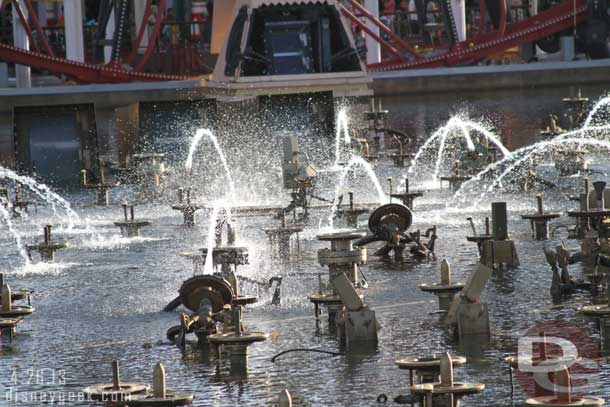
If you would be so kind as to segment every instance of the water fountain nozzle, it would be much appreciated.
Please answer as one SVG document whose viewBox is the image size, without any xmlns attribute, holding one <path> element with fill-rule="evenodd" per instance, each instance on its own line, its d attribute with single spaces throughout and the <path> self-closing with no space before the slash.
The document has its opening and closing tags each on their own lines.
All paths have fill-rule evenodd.
<svg viewBox="0 0 610 407">
<path fill-rule="evenodd" d="M 604 181 L 597 181 L 593 183 L 593 186 L 596 194 L 596 198 L 597 204 L 598 209 L 604 209 L 604 191 L 606 187 L 607 183 Z"/>
</svg>

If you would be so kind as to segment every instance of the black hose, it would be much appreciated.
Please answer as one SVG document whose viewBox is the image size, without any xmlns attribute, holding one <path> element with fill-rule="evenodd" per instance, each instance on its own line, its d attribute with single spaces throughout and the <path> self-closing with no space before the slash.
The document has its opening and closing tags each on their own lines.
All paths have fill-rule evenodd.
<svg viewBox="0 0 610 407">
<path fill-rule="evenodd" d="M 271 358 L 271 362 L 274 363 L 277 358 L 285 354 L 292 352 L 314 352 L 328 354 L 334 356 L 342 356 L 345 354 L 340 352 L 335 352 L 317 349 L 303 348 L 296 348 L 280 352 Z"/>
</svg>

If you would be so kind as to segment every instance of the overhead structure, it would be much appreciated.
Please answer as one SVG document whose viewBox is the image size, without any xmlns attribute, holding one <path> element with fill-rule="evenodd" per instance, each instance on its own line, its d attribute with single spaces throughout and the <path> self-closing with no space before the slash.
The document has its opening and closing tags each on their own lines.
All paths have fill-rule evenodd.
<svg viewBox="0 0 610 407">
<path fill-rule="evenodd" d="M 298 86 L 349 94 L 366 93 L 366 68 L 360 58 L 351 27 L 367 35 L 369 48 L 373 42 L 380 47 L 382 59 L 369 58 L 368 71 L 382 71 L 468 65 L 513 47 L 535 44 L 546 52 L 559 52 L 560 36 L 575 36 L 577 51 L 586 53 L 591 59 L 608 57 L 609 16 L 599 2 L 591 0 L 566 0 L 540 4 L 519 19 L 509 13 L 506 0 L 480 0 L 476 9 L 464 11 L 465 3 L 459 0 L 440 0 L 440 21 L 429 21 L 428 0 L 415 0 L 416 14 L 423 33 L 416 44 L 401 39 L 364 6 L 354 0 L 255 0 L 224 0 L 215 4 L 210 45 L 211 54 L 219 56 L 210 85 L 236 95 L 255 82 L 262 82 L 261 91 L 271 94 L 289 80 L 298 92 Z M 163 30 L 172 32 L 173 26 L 166 18 L 167 0 L 147 0 L 144 6 L 134 7 L 126 0 L 103 0 L 99 2 L 98 26 L 95 35 L 93 58 L 82 47 L 82 13 L 79 2 L 65 0 L 66 52 L 54 53 L 41 27 L 56 20 L 56 8 L 35 12 L 31 0 L 3 1 L 1 7 L 14 7 L 14 43 L 0 43 L 0 60 L 20 65 L 20 84 L 28 85 L 27 68 L 31 67 L 69 78 L 81 83 L 109 83 L 179 80 L 208 73 L 187 68 L 169 73 L 155 65 L 153 55 L 161 39 Z M 180 21 L 191 26 L 185 49 L 198 53 L 202 23 L 198 15 L 188 12 L 189 17 Z M 465 30 L 465 15 L 471 16 L 470 33 Z M 440 44 L 431 37 L 439 31 L 443 40 Z M 39 22 L 40 15 L 46 15 L 45 25 Z M 129 24 L 134 14 L 135 29 Z"/>
<path fill-rule="evenodd" d="M 348 21 L 341 17 L 339 5 L 336 0 L 236 0 L 232 20 L 214 70 L 213 78 L 206 86 L 223 90 L 230 96 L 260 94 L 269 95 L 286 93 L 285 89 L 290 87 L 290 93 L 306 93 L 332 91 L 334 96 L 357 96 L 370 94 L 365 66 L 359 57 Z"/>
</svg>

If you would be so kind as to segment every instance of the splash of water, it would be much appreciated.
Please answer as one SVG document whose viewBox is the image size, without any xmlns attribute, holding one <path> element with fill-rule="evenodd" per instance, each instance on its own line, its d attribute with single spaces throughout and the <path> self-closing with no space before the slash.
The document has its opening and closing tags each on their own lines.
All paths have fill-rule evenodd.
<svg viewBox="0 0 610 407">
<path fill-rule="evenodd" d="M 349 119 L 348 112 L 347 108 L 343 107 L 339 111 L 336 118 L 335 145 L 335 161 L 333 165 L 335 168 L 339 167 L 341 153 L 342 135 L 343 137 L 343 144 L 349 147 L 351 144 L 351 136 L 349 130 Z"/>
<path fill-rule="evenodd" d="M 204 265 L 203 274 L 213 274 L 213 253 L 215 246 L 215 240 L 216 224 L 218 219 L 219 211 L 219 205 L 214 205 L 210 217 L 206 242 L 207 252 Z"/>
<path fill-rule="evenodd" d="M 10 203 L 6 200 L 2 199 L 0 202 L 0 213 L 9 231 L 13 237 L 16 243 L 19 252 L 21 256 L 24 260 L 26 266 L 30 264 L 30 261 L 28 256 L 20 234 L 15 227 L 12 221 L 11 215 L 9 211 L 10 207 Z"/>
<path fill-rule="evenodd" d="M 407 171 L 409 173 L 414 173 L 421 164 L 420 162 L 426 153 L 433 148 L 434 144 L 438 142 L 438 149 L 436 152 L 436 157 L 433 175 L 433 180 L 437 180 L 439 177 L 445 153 L 447 141 L 453 137 L 463 138 L 469 151 L 474 151 L 476 147 L 473 141 L 471 134 L 473 132 L 479 133 L 490 143 L 496 146 L 504 157 L 510 155 L 509 150 L 505 147 L 497 136 L 477 122 L 458 116 L 453 116 L 442 126 L 435 131 L 417 151 Z"/>
<path fill-rule="evenodd" d="M 610 97 L 606 95 L 606 97 L 601 98 L 594 106 L 589 113 L 586 119 L 583 124 L 582 128 L 587 129 L 591 127 L 591 122 L 592 124 L 593 120 L 597 114 L 603 107 L 608 106 L 610 105 Z"/>
<path fill-rule="evenodd" d="M 73 228 L 75 220 L 80 222 L 80 217 L 72 208 L 69 202 L 54 192 L 46 185 L 42 183 L 37 183 L 33 178 L 21 175 L 20 175 L 9 169 L 0 166 L 0 178 L 8 179 L 25 186 L 51 206 L 54 214 L 64 221 L 67 221 L 69 225 L 69 229 Z M 67 219 L 59 214 L 57 211 L 57 205 L 63 208 L 67 215 Z"/>
<path fill-rule="evenodd" d="M 189 153 L 185 162 L 185 168 L 188 174 L 190 174 L 192 170 L 194 155 L 196 152 L 199 145 L 204 137 L 207 137 L 212 143 L 220 159 L 224 169 L 229 186 L 231 194 L 235 195 L 235 186 L 228 164 L 226 157 L 216 137 L 213 132 L 207 129 L 198 129 L 189 148 Z"/>
<path fill-rule="evenodd" d="M 610 152 L 610 142 L 591 138 L 573 137 L 571 138 L 556 138 L 552 140 L 544 141 L 520 148 L 501 160 L 488 166 L 474 177 L 463 184 L 455 194 L 450 204 L 451 205 L 467 202 L 475 206 L 479 202 L 485 199 L 486 195 L 494 191 L 505 187 L 503 181 L 511 176 L 522 174 L 530 169 L 530 163 L 538 163 L 546 158 L 551 158 L 553 154 L 563 152 L 567 150 L 584 152 L 587 147 L 599 154 L 601 151 Z M 473 194 L 479 193 L 477 197 L 473 201 Z"/>
<path fill-rule="evenodd" d="M 328 223 L 331 228 L 334 226 L 334 221 L 338 207 L 340 195 L 346 181 L 347 175 L 352 171 L 355 166 L 359 166 L 364 169 L 366 174 L 376 190 L 378 195 L 378 200 L 380 204 L 385 204 L 388 200 L 372 167 L 365 159 L 359 156 L 352 156 L 345 167 L 343 169 L 336 187 L 333 202 L 328 220 Z"/>
</svg>

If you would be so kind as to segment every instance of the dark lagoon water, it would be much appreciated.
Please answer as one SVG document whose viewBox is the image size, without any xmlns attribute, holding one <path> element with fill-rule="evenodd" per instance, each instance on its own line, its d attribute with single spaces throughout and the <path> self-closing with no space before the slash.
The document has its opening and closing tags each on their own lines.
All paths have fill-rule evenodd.
<svg viewBox="0 0 610 407">
<path fill-rule="evenodd" d="M 262 229 L 278 222 L 266 217 L 235 217 L 239 245 L 249 248 L 250 264 L 239 269 L 240 275 L 262 282 L 277 274 L 284 277 L 281 306 L 270 305 L 272 293 L 253 284 L 243 283 L 243 291 L 260 295 L 259 303 L 246 309 L 243 320 L 249 329 L 270 333 L 270 339 L 250 347 L 248 379 L 231 377 L 228 364 L 189 342 L 184 353 L 165 338 L 166 329 L 178 323 L 178 312 L 165 313 L 160 310 L 176 296 L 180 283 L 192 275 L 191 262 L 179 254 L 206 246 L 209 212 L 198 213 L 196 228 L 182 228 L 180 214 L 169 209 L 177 185 L 184 182 L 202 186 L 208 203 L 213 193 L 227 192 L 227 182 L 209 143 L 199 157 L 200 173 L 189 179 L 180 175 L 181 162 L 173 163 L 172 179 L 162 200 L 138 206 L 136 216 L 153 221 L 140 238 L 121 238 L 112 223 L 123 215 L 119 206 L 103 209 L 90 206 L 94 196 L 80 193 L 64 194 L 80 218 L 72 230 L 44 204 L 28 218 L 13 220 L 23 241 L 38 241 L 42 225 L 49 221 L 59 225 L 54 238 L 69 241 L 71 247 L 58 253 L 57 264 L 24 266 L 13 237 L 3 225 L 0 240 L 0 267 L 12 288 L 27 287 L 34 290 L 33 304 L 38 310 L 20 326 L 12 344 L 5 336 L 0 343 L 0 406 L 89 405 L 78 399 L 80 390 L 89 385 L 111 381 L 111 360 L 119 359 L 123 380 L 150 382 L 153 366 L 161 360 L 166 367 L 168 387 L 194 393 L 196 406 L 272 406 L 281 390 L 288 389 L 296 406 L 375 406 L 381 392 L 391 397 L 408 393 L 408 374 L 395 366 L 394 359 L 447 351 L 468 356 L 468 364 L 455 369 L 456 381 L 486 383 L 486 391 L 463 400 L 465 406 L 510 406 L 523 403 L 527 396 L 516 382 L 513 394 L 508 366 L 502 358 L 515 352 L 518 339 L 530 329 L 546 322 L 563 321 L 577 327 L 585 338 L 599 346 L 600 334 L 595 321 L 576 313 L 576 308 L 590 300 L 588 292 L 578 292 L 558 304 L 550 297 L 551 274 L 543 253 L 543 244 L 559 244 L 559 240 L 547 243 L 532 241 L 530 226 L 520 215 L 534 210 L 533 193 L 487 196 L 474 205 L 457 205 L 449 191 L 432 190 L 416 202 L 412 229 L 438 226 L 437 260 L 421 263 L 388 261 L 372 257 L 363 268 L 370 285 L 364 301 L 376 312 L 381 328 L 378 345 L 373 349 L 356 348 L 342 356 L 295 352 L 270 361 L 277 353 L 298 347 L 342 351 L 337 340 L 324 323 L 317 331 L 308 294 L 317 291 L 317 274 L 327 271 L 317 263 L 316 252 L 327 245 L 316 240 L 316 234 L 328 227 L 329 209 L 315 211 L 302 237 L 300 258 L 280 263 L 273 256 Z M 490 200 L 508 199 L 510 233 L 517 247 L 522 266 L 494 273 L 483 296 L 489 307 L 493 334 L 490 345 L 459 344 L 443 324 L 437 310 L 436 298 L 419 291 L 417 285 L 437 281 L 441 258 L 451 261 L 455 280 L 464 280 L 474 269 L 478 260 L 477 247 L 464 238 L 471 230 L 465 218 L 473 215 L 480 229 L 484 216 L 490 216 Z M 395 126 L 415 133 L 421 141 L 458 110 L 469 111 L 472 117 L 485 117 L 511 150 L 536 141 L 542 117 L 562 103 L 557 99 L 570 90 L 554 89 L 545 94 L 473 95 L 463 99 L 458 95 L 383 99 Z M 243 157 L 231 148 L 227 155 L 238 190 L 232 202 L 255 204 L 286 202 L 286 194 L 279 183 L 279 146 L 269 157 L 251 150 L 243 153 L 256 164 L 243 164 Z M 575 205 L 566 198 L 579 184 L 579 177 L 559 180 L 562 187 L 545 198 L 549 209 L 566 210 Z M 357 202 L 374 202 L 377 196 L 370 180 L 361 170 L 347 180 L 346 189 L 355 190 Z M 610 364 L 602 358 L 588 394 L 607 398 L 610 393 Z M 402 179 L 406 172 L 384 160 L 373 168 L 385 189 L 386 176 Z M 320 193 L 331 197 L 339 175 L 335 172 L 321 172 Z M 114 204 L 135 195 L 128 185 L 113 191 Z M 333 151 L 332 137 L 313 144 L 317 150 Z M 602 89 L 582 89 L 589 97 L 604 94 Z M 576 265 L 570 270 L 580 278 L 582 266 Z M 436 183 L 420 183 L 421 188 L 436 189 Z M 360 227 L 366 230 L 366 219 L 361 219 Z M 602 172 L 605 162 L 597 160 Z M 565 216 L 557 222 L 570 222 Z"/>
</svg>

